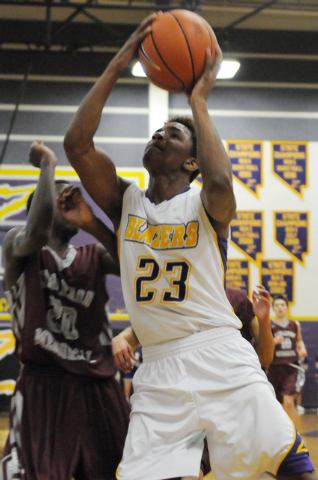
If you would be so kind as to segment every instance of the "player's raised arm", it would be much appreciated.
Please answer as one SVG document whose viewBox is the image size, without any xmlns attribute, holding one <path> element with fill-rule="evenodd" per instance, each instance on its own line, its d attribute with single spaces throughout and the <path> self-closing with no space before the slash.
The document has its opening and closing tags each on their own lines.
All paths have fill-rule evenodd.
<svg viewBox="0 0 318 480">
<path fill-rule="evenodd" d="M 146 18 L 130 37 L 121 49 L 111 61 L 104 72 L 83 100 L 65 136 L 64 145 L 67 157 L 79 175 L 84 186 L 91 196 L 109 217 L 117 227 L 120 220 L 122 196 L 129 183 L 117 177 L 115 167 L 109 156 L 101 150 L 95 147 L 93 139 L 99 125 L 104 106 L 111 92 L 122 72 L 130 63 L 136 52 L 138 45 L 149 32 L 151 24 L 157 14 L 153 14 Z"/>
<path fill-rule="evenodd" d="M 208 97 L 211 90 L 215 86 L 216 77 L 222 61 L 222 53 L 220 48 L 217 44 L 216 49 L 216 54 L 214 62 L 211 61 L 211 53 L 208 49 L 206 59 L 206 66 L 203 74 L 194 87 L 188 98 L 189 103 L 191 107 L 195 125 L 197 137 L 197 161 L 202 176 L 203 186 L 201 195 L 203 203 L 207 211 L 214 221 L 213 225 L 217 233 L 224 237 L 228 237 L 228 226 L 234 215 L 236 206 L 232 183 L 232 173 L 231 164 L 218 133 L 209 115 L 206 103 Z"/>
<path fill-rule="evenodd" d="M 16 281 L 24 269 L 25 263 L 24 259 L 34 253 L 46 244 L 50 235 L 53 218 L 55 196 L 54 175 L 56 164 L 56 158 L 53 152 L 41 142 L 37 141 L 32 144 L 29 154 L 29 162 L 35 167 L 41 170 L 37 186 L 33 194 L 33 199 L 29 211 L 25 227 L 16 227 L 10 230 L 7 234 L 4 241 L 3 247 L 6 264 L 6 271 L 5 278 L 6 288 L 10 288 L 12 284 Z"/>
</svg>

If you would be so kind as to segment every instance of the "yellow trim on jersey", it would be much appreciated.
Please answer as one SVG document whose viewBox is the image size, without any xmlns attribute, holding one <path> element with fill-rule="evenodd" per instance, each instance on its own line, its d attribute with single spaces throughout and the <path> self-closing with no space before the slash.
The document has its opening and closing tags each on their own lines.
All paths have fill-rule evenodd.
<svg viewBox="0 0 318 480">
<path fill-rule="evenodd" d="M 120 480 L 118 476 L 118 473 L 119 467 L 122 462 L 122 460 L 120 461 L 115 473 L 115 476 L 117 480 Z"/>
<path fill-rule="evenodd" d="M 282 457 L 280 462 L 279 463 L 275 472 L 275 476 L 276 476 L 279 469 L 282 463 L 292 448 L 295 442 L 296 438 L 296 429 L 294 423 L 290 420 L 292 424 L 294 432 L 294 435 L 293 440 L 290 446 L 286 452 Z"/>
<path fill-rule="evenodd" d="M 222 284 L 225 285 L 225 272 L 224 265 L 222 257 L 219 246 L 218 240 L 218 236 L 214 229 L 215 244 L 220 257 L 220 260 L 222 268 L 223 273 L 222 280 Z M 240 330 L 243 326 L 243 324 L 241 320 L 239 319 L 241 323 Z M 232 312 L 236 315 L 232 306 L 231 304 Z"/>
<path fill-rule="evenodd" d="M 308 450 L 304 444 L 304 441 L 303 438 L 300 444 L 297 449 L 296 454 L 303 452 L 308 452 Z"/>
<path fill-rule="evenodd" d="M 118 231 L 116 232 L 117 242 L 117 248 L 118 258 L 120 262 L 120 236 Z"/>
</svg>

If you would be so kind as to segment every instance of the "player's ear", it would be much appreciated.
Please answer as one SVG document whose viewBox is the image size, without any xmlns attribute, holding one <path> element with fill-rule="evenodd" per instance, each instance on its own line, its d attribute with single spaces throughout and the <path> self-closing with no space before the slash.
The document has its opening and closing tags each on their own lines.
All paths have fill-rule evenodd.
<svg viewBox="0 0 318 480">
<path fill-rule="evenodd" d="M 197 161 L 195 157 L 190 157 L 186 159 L 183 165 L 183 166 L 188 172 L 192 173 L 199 168 L 198 167 Z"/>
</svg>

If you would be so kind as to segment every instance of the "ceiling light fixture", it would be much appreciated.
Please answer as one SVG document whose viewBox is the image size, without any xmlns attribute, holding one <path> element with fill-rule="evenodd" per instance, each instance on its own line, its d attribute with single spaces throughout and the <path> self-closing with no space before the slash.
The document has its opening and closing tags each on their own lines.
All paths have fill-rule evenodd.
<svg viewBox="0 0 318 480">
<path fill-rule="evenodd" d="M 217 76 L 217 79 L 228 79 L 233 78 L 239 69 L 240 67 L 240 62 L 233 60 L 223 60 L 222 64 Z"/>
<path fill-rule="evenodd" d="M 234 77 L 240 67 L 240 63 L 238 61 L 230 60 L 223 60 L 220 70 L 217 76 L 218 79 L 229 79 Z M 133 66 L 132 71 L 133 76 L 140 77 L 146 77 L 146 75 L 140 63 L 141 62 L 138 62 Z"/>
</svg>

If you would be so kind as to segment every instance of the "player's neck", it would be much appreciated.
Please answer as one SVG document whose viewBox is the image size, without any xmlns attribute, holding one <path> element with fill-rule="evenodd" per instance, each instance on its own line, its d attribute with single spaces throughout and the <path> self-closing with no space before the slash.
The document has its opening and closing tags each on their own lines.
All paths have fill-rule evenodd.
<svg viewBox="0 0 318 480">
<path fill-rule="evenodd" d="M 52 236 L 49 241 L 47 245 L 53 250 L 54 250 L 59 257 L 63 260 L 66 258 L 69 248 L 69 239 L 64 239 Z"/>
<path fill-rule="evenodd" d="M 287 315 L 283 315 L 285 316 L 276 317 L 278 316 L 275 317 L 275 322 L 278 323 L 282 324 L 282 325 L 286 323 L 288 320 L 288 319 Z"/>
<path fill-rule="evenodd" d="M 154 177 L 150 179 L 147 192 L 148 196 L 155 205 L 157 205 L 163 202 L 172 198 L 177 195 L 186 191 L 190 188 L 189 181 L 183 177 L 179 177 L 170 178 L 161 176 L 163 177 Z"/>
</svg>

